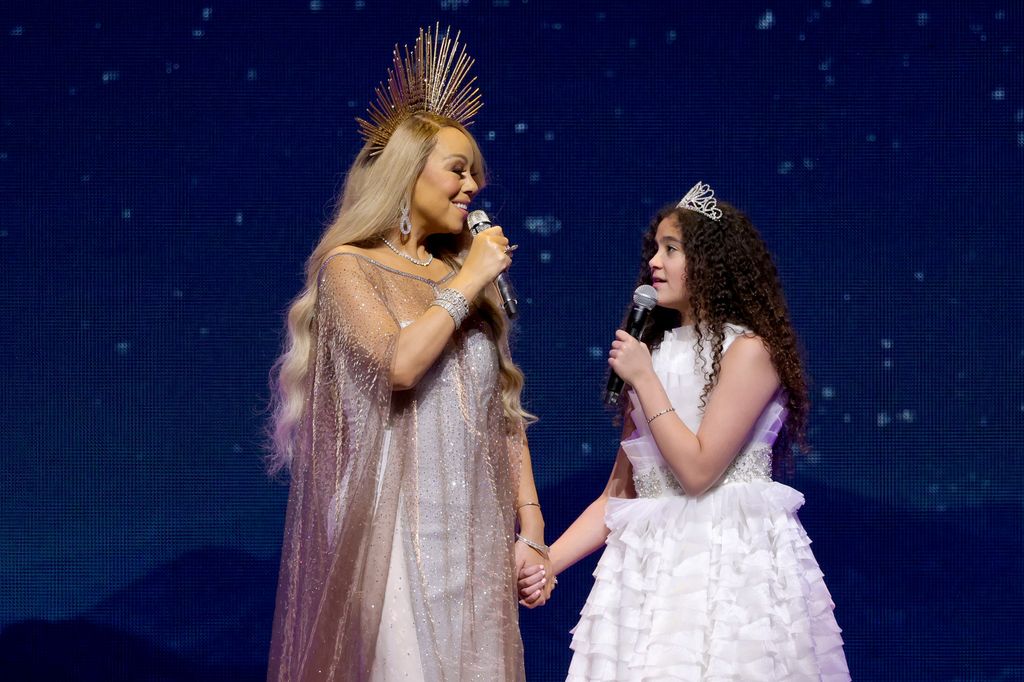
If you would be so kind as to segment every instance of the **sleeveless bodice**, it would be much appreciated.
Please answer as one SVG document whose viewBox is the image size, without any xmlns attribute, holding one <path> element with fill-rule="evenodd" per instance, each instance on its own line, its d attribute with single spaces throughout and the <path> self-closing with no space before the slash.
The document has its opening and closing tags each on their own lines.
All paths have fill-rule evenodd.
<svg viewBox="0 0 1024 682">
<path fill-rule="evenodd" d="M 700 399 L 704 384 L 703 367 L 712 365 L 710 348 L 703 349 L 703 358 L 698 358 L 695 348 L 695 334 L 692 326 L 684 326 L 666 332 L 662 343 L 654 352 L 652 358 L 655 372 L 664 387 L 676 414 L 691 431 L 697 433 L 703 416 Z M 659 451 L 638 398 L 631 389 L 628 394 L 632 405 L 631 416 L 636 429 L 631 438 L 621 444 L 632 466 L 635 489 L 638 497 L 681 496 L 685 493 Z M 750 437 L 715 486 L 772 480 L 772 447 L 784 423 L 786 415 L 785 394 L 781 388 L 767 405 L 752 429 Z M 739 336 L 749 333 L 746 328 L 726 324 L 723 355 Z"/>
</svg>

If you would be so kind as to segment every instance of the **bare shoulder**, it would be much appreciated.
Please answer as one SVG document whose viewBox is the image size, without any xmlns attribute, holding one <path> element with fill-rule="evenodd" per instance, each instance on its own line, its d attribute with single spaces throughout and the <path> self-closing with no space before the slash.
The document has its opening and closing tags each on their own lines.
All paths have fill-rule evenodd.
<svg viewBox="0 0 1024 682">
<path fill-rule="evenodd" d="M 372 257 L 375 252 L 374 250 L 355 245 L 356 244 L 343 244 L 333 249 L 326 255 L 325 260 L 337 255 L 346 254 L 361 255 L 367 257 Z"/>
<path fill-rule="evenodd" d="M 326 254 L 321 264 L 318 279 L 320 285 L 330 289 L 341 287 L 352 286 L 356 283 L 363 283 L 367 276 L 367 269 L 365 265 L 368 261 L 372 261 L 372 257 L 367 250 L 353 245 L 343 245 L 333 249 Z"/>
<path fill-rule="evenodd" d="M 721 359 L 720 378 L 716 391 L 728 389 L 731 398 L 727 402 L 764 391 L 775 391 L 780 383 L 780 377 L 775 367 L 769 350 L 761 337 L 751 333 L 745 333 L 734 340 Z"/>
<path fill-rule="evenodd" d="M 727 352 L 723 355 L 722 362 L 723 367 L 729 365 L 749 368 L 760 367 L 772 367 L 772 362 L 770 352 L 761 337 L 751 332 L 747 332 L 737 337 L 730 346 Z"/>
<path fill-rule="evenodd" d="M 325 255 L 322 267 L 326 270 L 351 269 L 361 263 L 369 262 L 377 265 L 380 261 L 380 253 L 371 248 L 367 248 L 353 244 L 345 244 L 334 248 Z M 340 256 L 349 256 L 344 259 Z"/>
</svg>

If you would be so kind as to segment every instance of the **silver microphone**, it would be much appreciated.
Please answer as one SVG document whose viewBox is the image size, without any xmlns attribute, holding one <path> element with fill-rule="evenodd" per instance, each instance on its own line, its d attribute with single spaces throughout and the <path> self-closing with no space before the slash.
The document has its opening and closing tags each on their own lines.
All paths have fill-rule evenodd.
<svg viewBox="0 0 1024 682">
<path fill-rule="evenodd" d="M 496 277 L 495 282 L 505 311 L 508 318 L 512 319 L 517 316 L 517 300 L 508 277 L 506 273 L 502 272 Z M 482 210 L 474 210 L 467 216 L 467 224 L 470 231 L 475 237 L 478 233 L 493 226 L 488 214 Z"/>
</svg>

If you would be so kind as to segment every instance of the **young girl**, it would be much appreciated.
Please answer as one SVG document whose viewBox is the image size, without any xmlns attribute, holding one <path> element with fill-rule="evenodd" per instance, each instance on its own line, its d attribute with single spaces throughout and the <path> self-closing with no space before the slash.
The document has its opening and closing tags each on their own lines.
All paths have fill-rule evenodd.
<svg viewBox="0 0 1024 682">
<path fill-rule="evenodd" d="M 592 589 L 574 632 L 569 680 L 849 680 L 849 675 L 831 599 L 795 511 L 804 503 L 801 493 L 772 480 L 772 469 L 786 463 L 790 442 L 802 445 L 809 402 L 795 337 L 772 258 L 749 219 L 732 206 L 717 203 L 709 186 L 698 183 L 678 204 L 659 211 L 642 243 L 644 261 L 638 281 L 656 288 L 659 302 L 639 340 L 619 330 L 609 354 L 609 365 L 630 387 L 621 446 L 606 489 L 551 547 L 552 570 L 558 573 L 605 544 Z M 528 603 L 544 601 L 540 568 L 520 572 L 521 597 Z"/>
</svg>

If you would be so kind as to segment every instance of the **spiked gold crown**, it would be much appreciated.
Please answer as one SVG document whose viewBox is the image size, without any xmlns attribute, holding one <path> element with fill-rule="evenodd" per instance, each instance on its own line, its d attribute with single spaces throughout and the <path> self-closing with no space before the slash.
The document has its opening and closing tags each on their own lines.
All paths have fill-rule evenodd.
<svg viewBox="0 0 1024 682">
<path fill-rule="evenodd" d="M 368 120 L 357 118 L 361 136 L 372 148 L 371 155 L 380 153 L 396 129 L 405 119 L 419 112 L 430 112 L 467 126 L 482 106 L 479 89 L 474 86 L 475 76 L 463 84 L 474 61 L 459 44 L 459 32 L 452 38 L 448 27 L 442 36 L 438 22 L 432 31 L 421 28 L 412 50 L 404 45 L 404 58 L 400 53 L 397 43 L 393 52 L 393 68 L 388 68 L 388 79 L 376 88 L 376 99 L 367 109 Z"/>
</svg>

